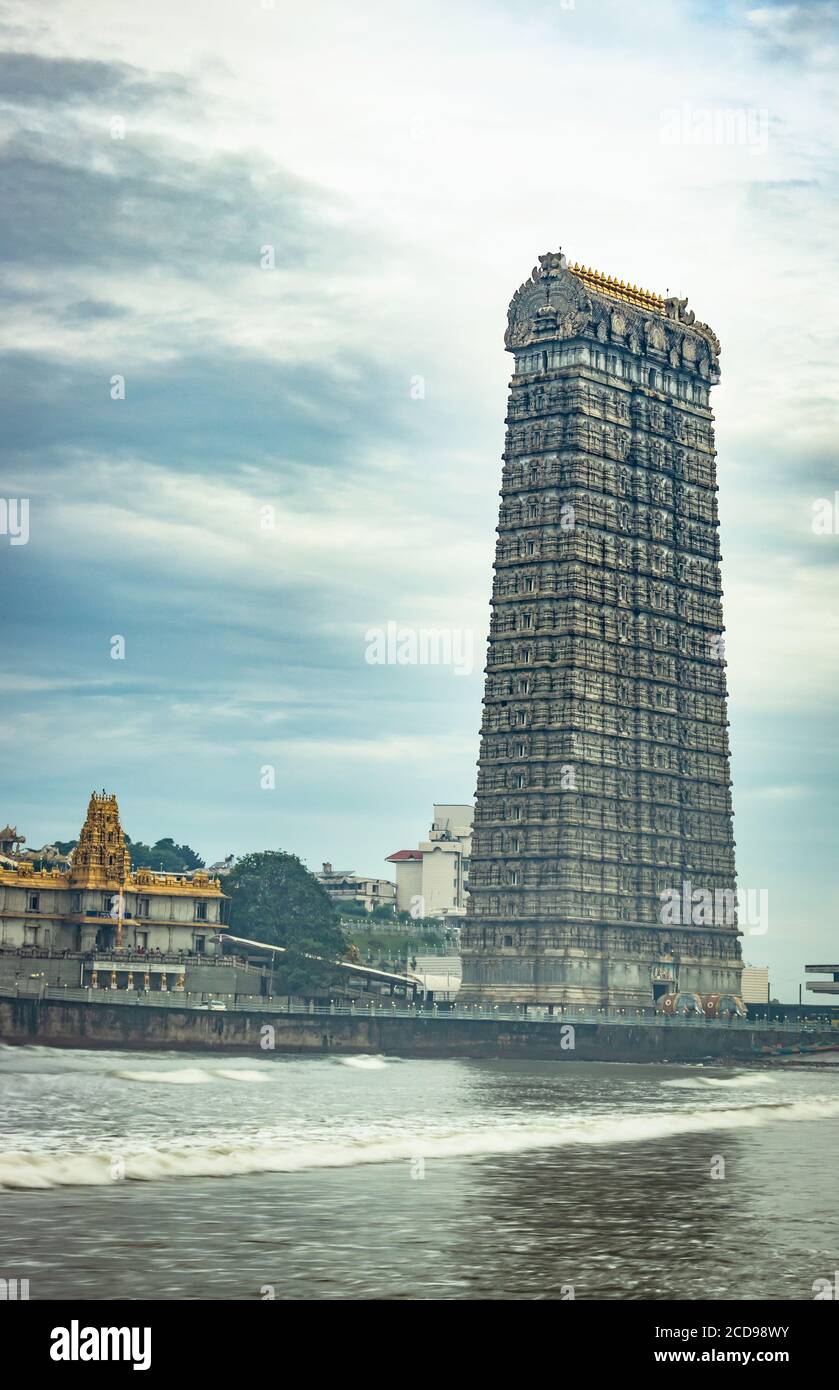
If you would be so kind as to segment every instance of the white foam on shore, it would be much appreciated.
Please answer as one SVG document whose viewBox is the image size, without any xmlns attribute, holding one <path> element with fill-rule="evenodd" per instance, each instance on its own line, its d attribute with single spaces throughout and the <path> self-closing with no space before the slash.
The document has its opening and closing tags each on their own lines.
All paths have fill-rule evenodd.
<svg viewBox="0 0 839 1390">
<path fill-rule="evenodd" d="M 411 1133 L 336 1138 L 302 1142 L 279 1136 L 274 1142 L 232 1135 L 229 1139 L 169 1141 L 134 1151 L 114 1140 L 108 1152 L 47 1153 L 21 1152 L 0 1155 L 0 1188 L 52 1188 L 68 1185 L 105 1185 L 117 1180 L 152 1181 L 168 1178 L 221 1177 L 257 1173 L 285 1173 L 409 1161 L 418 1157 L 439 1160 L 522 1153 L 529 1150 L 579 1145 L 599 1145 L 655 1142 L 687 1134 L 755 1128 L 786 1121 L 820 1121 L 839 1117 L 839 1099 L 824 1097 L 783 1104 L 742 1106 L 719 1110 L 627 1114 L 553 1121 L 547 1118 L 521 1125 L 498 1125 L 415 1134 Z M 118 1177 L 114 1176 L 114 1158 L 119 1158 Z"/>
<path fill-rule="evenodd" d="M 751 1074 L 739 1074 L 733 1077 L 719 1078 L 705 1076 L 694 1079 L 676 1079 L 663 1081 L 661 1085 L 672 1088 L 704 1090 L 708 1087 L 715 1087 L 728 1089 L 751 1088 L 755 1086 L 776 1084 L 777 1078 L 763 1073 L 753 1073 Z"/>
<path fill-rule="evenodd" d="M 215 1068 L 211 1069 L 187 1068 L 136 1070 L 121 1069 L 111 1073 L 124 1080 L 150 1084 L 204 1085 L 212 1083 L 219 1078 L 243 1083 L 262 1083 L 269 1079 L 267 1073 L 245 1068 Z"/>
<path fill-rule="evenodd" d="M 385 1068 L 388 1064 L 385 1058 L 379 1055 L 358 1054 L 350 1056 L 340 1057 L 336 1059 L 340 1064 L 352 1068 L 364 1070 L 379 1070 Z"/>
<path fill-rule="evenodd" d="M 228 1065 L 196 1065 L 202 1058 L 185 1062 L 182 1054 L 158 1051 L 142 1057 L 143 1067 L 135 1065 L 142 1060 L 136 1052 L 105 1050 L 67 1049 L 39 1045 L 14 1046 L 0 1045 L 0 1075 L 66 1077 L 71 1080 L 81 1074 L 141 1081 L 151 1080 L 174 1084 L 204 1084 L 216 1078 L 252 1080 L 269 1078 L 272 1062 L 266 1060 L 259 1071 L 252 1065 L 239 1065 L 237 1059 L 229 1059 Z"/>
</svg>

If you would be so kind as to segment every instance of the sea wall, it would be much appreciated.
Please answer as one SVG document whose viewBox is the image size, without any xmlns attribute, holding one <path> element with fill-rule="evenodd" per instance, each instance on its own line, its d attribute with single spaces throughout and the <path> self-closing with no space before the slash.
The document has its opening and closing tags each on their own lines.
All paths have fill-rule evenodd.
<svg viewBox="0 0 839 1390">
<path fill-rule="evenodd" d="M 1 998 L 0 1003 L 0 1042 L 89 1048 L 106 1047 L 186 1049 L 210 1048 L 260 1052 L 271 1049 L 286 1053 L 372 1053 L 407 1057 L 540 1058 L 564 1060 L 671 1061 L 753 1058 L 764 1044 L 814 1041 L 814 1034 L 732 1029 L 723 1025 L 681 1026 L 677 1022 L 638 1026 L 588 1023 L 574 1024 L 573 1039 L 565 1027 L 557 1022 L 480 1019 L 453 1017 L 323 1016 L 231 1011 L 213 1012 L 146 1005 L 131 1006 L 31 998 Z M 262 1033 L 268 1025 L 274 1034 Z"/>
</svg>

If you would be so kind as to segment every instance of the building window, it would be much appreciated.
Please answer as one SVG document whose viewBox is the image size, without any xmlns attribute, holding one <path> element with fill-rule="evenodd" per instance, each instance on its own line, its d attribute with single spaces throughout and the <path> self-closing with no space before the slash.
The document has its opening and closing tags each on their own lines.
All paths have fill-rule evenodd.
<svg viewBox="0 0 839 1390">
<path fill-rule="evenodd" d="M 150 901 L 148 897 L 138 898 L 137 909 L 137 917 L 146 918 L 150 916 Z"/>
<path fill-rule="evenodd" d="M 195 936 L 195 952 L 202 955 L 205 951 L 205 944 L 206 938 L 203 936 Z"/>
<path fill-rule="evenodd" d="M 28 910 L 36 912 L 40 910 L 40 898 L 38 893 L 30 893 L 28 896 Z"/>
<path fill-rule="evenodd" d="M 200 921 L 207 921 L 207 903 L 204 901 L 199 901 L 194 904 L 194 919 Z"/>
</svg>

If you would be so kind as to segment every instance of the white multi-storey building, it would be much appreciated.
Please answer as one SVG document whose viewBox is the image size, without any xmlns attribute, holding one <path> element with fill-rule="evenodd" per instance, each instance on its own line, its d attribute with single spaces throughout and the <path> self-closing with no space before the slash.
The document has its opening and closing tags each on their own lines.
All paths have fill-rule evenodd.
<svg viewBox="0 0 839 1390">
<path fill-rule="evenodd" d="M 396 865 L 396 903 L 399 911 L 409 912 L 413 917 L 460 917 L 465 914 L 466 906 L 474 808 L 470 805 L 440 803 L 434 805 L 434 814 L 428 840 L 420 843 L 417 849 L 400 850 L 389 856 L 387 862 Z"/>
</svg>

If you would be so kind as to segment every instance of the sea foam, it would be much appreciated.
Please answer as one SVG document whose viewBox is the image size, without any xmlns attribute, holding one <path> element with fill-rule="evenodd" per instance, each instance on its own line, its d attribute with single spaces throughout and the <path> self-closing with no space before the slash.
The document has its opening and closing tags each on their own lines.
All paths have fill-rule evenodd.
<svg viewBox="0 0 839 1390">
<path fill-rule="evenodd" d="M 528 1124 L 478 1126 L 425 1133 L 385 1134 L 300 1141 L 278 1136 L 275 1141 L 232 1134 L 228 1139 L 168 1141 L 138 1149 L 114 1140 L 110 1152 L 54 1153 L 19 1152 L 0 1155 L 0 1188 L 49 1188 L 67 1185 L 103 1185 L 117 1180 L 150 1181 L 168 1178 L 221 1177 L 257 1173 L 285 1173 L 409 1161 L 421 1157 L 431 1160 L 475 1158 L 576 1145 L 600 1145 L 656 1142 L 687 1134 L 754 1128 L 785 1121 L 819 1121 L 839 1117 L 839 1098 L 815 1098 L 784 1104 L 754 1104 L 718 1110 L 626 1114 L 557 1120 L 544 1117 Z M 118 1178 L 114 1174 L 114 1154 L 119 1153 Z"/>
</svg>

